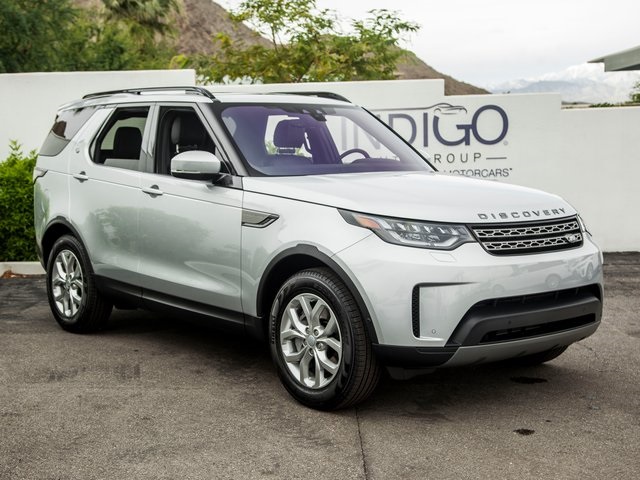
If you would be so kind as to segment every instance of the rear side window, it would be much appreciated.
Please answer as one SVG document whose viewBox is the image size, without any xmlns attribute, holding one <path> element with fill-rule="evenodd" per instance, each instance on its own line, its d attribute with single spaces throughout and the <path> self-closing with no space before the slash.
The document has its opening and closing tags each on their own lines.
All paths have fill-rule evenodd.
<svg viewBox="0 0 640 480">
<path fill-rule="evenodd" d="M 107 166 L 135 170 L 139 170 L 142 153 L 142 142 L 150 107 L 129 107 L 117 109 L 94 141 L 93 162 Z"/>
<path fill-rule="evenodd" d="M 71 140 L 80 129 L 89 119 L 95 111 L 97 107 L 86 107 L 59 112 L 51 129 L 40 150 L 39 154 L 45 156 L 54 156 L 59 154 Z"/>
</svg>

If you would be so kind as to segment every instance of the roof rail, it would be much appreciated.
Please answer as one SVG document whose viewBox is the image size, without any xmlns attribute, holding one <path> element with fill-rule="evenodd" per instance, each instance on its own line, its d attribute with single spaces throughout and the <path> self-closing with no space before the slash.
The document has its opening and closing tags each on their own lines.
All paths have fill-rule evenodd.
<svg viewBox="0 0 640 480">
<path fill-rule="evenodd" d="M 138 95 L 148 92 L 177 91 L 182 91 L 199 94 L 215 101 L 216 97 L 208 90 L 206 88 L 194 86 L 168 86 L 166 87 L 150 87 L 116 90 L 93 93 L 85 95 L 81 98 L 86 99 L 107 96 L 123 93 Z"/>
<path fill-rule="evenodd" d="M 321 91 L 288 91 L 286 92 L 268 92 L 271 94 L 301 95 L 318 97 L 342 101 L 349 103 L 353 103 L 345 97 L 339 94 L 331 92 Z"/>
</svg>

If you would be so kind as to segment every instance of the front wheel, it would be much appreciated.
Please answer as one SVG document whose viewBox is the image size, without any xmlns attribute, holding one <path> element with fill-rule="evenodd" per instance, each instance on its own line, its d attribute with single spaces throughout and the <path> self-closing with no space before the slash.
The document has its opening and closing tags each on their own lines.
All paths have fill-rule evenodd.
<svg viewBox="0 0 640 480">
<path fill-rule="evenodd" d="M 55 318 L 61 327 L 68 331 L 76 333 L 86 333 L 98 330 L 104 325 L 112 310 L 112 305 L 102 297 L 96 288 L 88 256 L 83 246 L 74 236 L 64 235 L 57 240 L 53 246 L 47 262 L 47 293 L 50 307 Z"/>
<path fill-rule="evenodd" d="M 331 410 L 348 407 L 364 400 L 374 390 L 380 375 L 380 368 L 374 356 L 362 316 L 352 295 L 342 281 L 330 269 L 319 268 L 299 272 L 285 282 L 276 296 L 271 309 L 269 331 L 271 354 L 282 383 L 292 396 L 305 405 L 316 409 Z"/>
</svg>

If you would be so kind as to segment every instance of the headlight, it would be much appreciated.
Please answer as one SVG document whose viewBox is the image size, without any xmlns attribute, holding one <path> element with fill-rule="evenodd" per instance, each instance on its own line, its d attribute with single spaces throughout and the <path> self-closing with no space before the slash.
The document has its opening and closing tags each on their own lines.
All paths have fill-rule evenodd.
<svg viewBox="0 0 640 480">
<path fill-rule="evenodd" d="M 464 225 L 423 222 L 383 217 L 341 210 L 340 213 L 348 223 L 371 230 L 383 240 L 389 243 L 422 248 L 444 250 L 452 250 L 464 243 L 476 241 Z"/>
</svg>

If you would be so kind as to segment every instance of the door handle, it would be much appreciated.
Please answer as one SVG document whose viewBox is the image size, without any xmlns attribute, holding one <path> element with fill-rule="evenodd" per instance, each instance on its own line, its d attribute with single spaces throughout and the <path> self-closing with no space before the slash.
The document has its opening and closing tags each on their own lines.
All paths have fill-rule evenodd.
<svg viewBox="0 0 640 480">
<path fill-rule="evenodd" d="M 150 187 L 142 188 L 142 192 L 149 195 L 154 196 L 158 196 L 163 195 L 163 191 L 159 190 L 158 186 L 157 185 L 153 185 Z"/>
<path fill-rule="evenodd" d="M 85 171 L 81 171 L 81 172 L 74 174 L 73 173 L 73 178 L 79 180 L 77 181 L 83 182 L 89 180 L 89 176 L 88 175 L 87 176 Z"/>
</svg>

